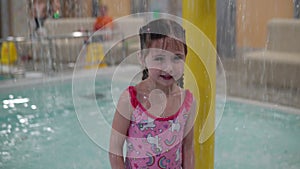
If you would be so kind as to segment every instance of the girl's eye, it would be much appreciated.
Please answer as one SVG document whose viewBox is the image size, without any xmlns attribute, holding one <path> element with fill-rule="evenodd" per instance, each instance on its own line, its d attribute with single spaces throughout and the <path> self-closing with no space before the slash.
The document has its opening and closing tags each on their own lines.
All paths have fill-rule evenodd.
<svg viewBox="0 0 300 169">
<path fill-rule="evenodd" d="M 174 58 L 174 60 L 182 60 L 184 58 L 180 55 L 175 55 Z"/>
<path fill-rule="evenodd" d="M 164 57 L 162 56 L 155 56 L 154 59 L 156 61 L 163 61 L 164 59 Z"/>
</svg>

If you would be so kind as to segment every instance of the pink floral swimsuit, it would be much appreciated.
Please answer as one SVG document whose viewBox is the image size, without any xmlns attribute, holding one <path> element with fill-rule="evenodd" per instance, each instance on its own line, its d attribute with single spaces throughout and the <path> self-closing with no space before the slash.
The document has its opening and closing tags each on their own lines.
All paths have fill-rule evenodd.
<svg viewBox="0 0 300 169">
<path fill-rule="evenodd" d="M 191 93 L 187 90 L 184 102 L 179 109 L 178 112 L 171 116 L 165 118 L 161 117 L 156 117 L 148 112 L 136 98 L 136 89 L 131 85 L 128 89 L 131 99 L 131 103 L 134 108 L 131 118 L 130 126 L 128 130 L 126 142 L 127 142 L 127 152 L 125 164 L 127 169 L 157 169 L 161 168 L 174 169 L 180 169 L 182 165 L 182 142 L 184 134 L 184 130 L 188 115 L 189 110 L 193 101 L 193 97 Z"/>
</svg>

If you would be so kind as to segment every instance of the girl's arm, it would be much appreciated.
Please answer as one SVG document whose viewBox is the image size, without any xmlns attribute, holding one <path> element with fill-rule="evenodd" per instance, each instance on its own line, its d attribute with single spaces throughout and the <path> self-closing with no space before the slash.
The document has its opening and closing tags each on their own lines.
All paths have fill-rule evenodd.
<svg viewBox="0 0 300 169">
<path fill-rule="evenodd" d="M 132 111 L 132 107 L 130 101 L 129 95 L 127 90 L 121 94 L 112 123 L 112 127 L 110 140 L 109 157 L 112 169 L 123 169 L 125 168 L 123 155 L 123 145 L 126 138 L 128 128 L 130 124 L 130 116 Z"/>
<path fill-rule="evenodd" d="M 194 144 L 194 126 L 196 111 L 196 102 L 194 98 L 190 111 L 189 112 L 189 117 L 187 121 L 187 124 L 185 128 L 185 136 L 183 140 L 183 150 L 182 154 L 183 162 L 183 169 L 194 169 L 195 165 Z"/>
</svg>

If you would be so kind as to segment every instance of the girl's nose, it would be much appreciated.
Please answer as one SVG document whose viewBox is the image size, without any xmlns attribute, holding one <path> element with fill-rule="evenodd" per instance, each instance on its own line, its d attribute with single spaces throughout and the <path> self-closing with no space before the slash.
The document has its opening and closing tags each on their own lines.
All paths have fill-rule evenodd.
<svg viewBox="0 0 300 169">
<path fill-rule="evenodd" d="M 167 60 L 164 66 L 164 70 L 163 71 L 169 74 L 172 74 L 173 72 L 173 66 L 171 62 L 172 61 Z"/>
</svg>

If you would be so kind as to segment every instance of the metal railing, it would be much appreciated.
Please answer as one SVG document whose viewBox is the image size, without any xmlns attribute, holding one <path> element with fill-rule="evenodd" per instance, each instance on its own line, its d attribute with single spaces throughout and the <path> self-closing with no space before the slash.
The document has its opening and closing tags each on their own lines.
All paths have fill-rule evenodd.
<svg viewBox="0 0 300 169">
<path fill-rule="evenodd" d="M 23 76 L 27 71 L 41 72 L 45 74 L 51 74 L 57 72 L 74 70 L 73 69 L 76 63 L 83 67 L 87 64 L 96 64 L 94 63 L 88 63 L 83 60 L 77 60 L 80 55 L 82 59 L 86 54 L 88 45 L 95 43 L 102 44 L 103 50 L 107 56 L 104 58 L 108 65 L 113 65 L 118 64 L 121 60 L 125 58 L 126 52 L 123 35 L 121 32 L 98 31 L 94 33 L 88 32 L 74 32 L 69 34 L 65 34 L 35 38 L 13 37 L 9 37 L 5 39 L 0 39 L 0 47 L 1 51 L 0 60 L 0 75 L 11 77 Z M 10 46 L 6 44 L 10 43 Z"/>
</svg>

